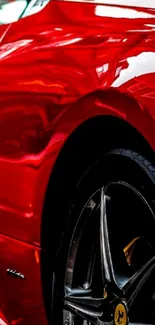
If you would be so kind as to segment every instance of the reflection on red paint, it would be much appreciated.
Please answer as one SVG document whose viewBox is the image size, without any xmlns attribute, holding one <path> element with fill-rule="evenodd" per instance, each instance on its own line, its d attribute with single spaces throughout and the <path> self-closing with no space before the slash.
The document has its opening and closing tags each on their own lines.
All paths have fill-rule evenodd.
<svg viewBox="0 0 155 325">
<path fill-rule="evenodd" d="M 15 325 L 21 323 L 22 323 L 23 319 L 24 318 L 19 318 L 10 322 L 12 323 L 10 324 Z"/>
<path fill-rule="evenodd" d="M 40 259 L 39 255 L 38 250 L 35 250 L 35 254 L 36 262 L 38 265 L 40 263 Z"/>
<path fill-rule="evenodd" d="M 9 324 L 6 320 L 4 316 L 0 310 L 0 325 L 9 325 Z"/>
<path fill-rule="evenodd" d="M 0 325 L 7 325 L 7 323 L 2 320 L 4 319 L 0 318 Z"/>
</svg>

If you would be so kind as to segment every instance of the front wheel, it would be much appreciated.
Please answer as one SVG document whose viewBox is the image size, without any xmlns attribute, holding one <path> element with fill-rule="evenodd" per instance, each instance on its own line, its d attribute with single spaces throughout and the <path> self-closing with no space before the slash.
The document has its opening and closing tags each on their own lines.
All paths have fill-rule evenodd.
<svg viewBox="0 0 155 325">
<path fill-rule="evenodd" d="M 123 149 L 118 149 L 105 154 L 103 158 L 91 165 L 81 178 L 73 192 L 73 196 L 68 205 L 68 215 L 58 250 L 55 277 L 54 302 L 53 306 L 57 324 L 71 325 L 88 324 L 104 324 L 127 325 L 128 323 L 155 324 L 155 169 L 151 163 L 138 153 Z"/>
</svg>

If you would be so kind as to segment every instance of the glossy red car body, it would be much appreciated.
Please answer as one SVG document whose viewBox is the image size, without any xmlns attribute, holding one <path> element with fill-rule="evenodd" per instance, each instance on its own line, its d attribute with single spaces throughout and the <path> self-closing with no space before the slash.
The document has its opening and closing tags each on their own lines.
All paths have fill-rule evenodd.
<svg viewBox="0 0 155 325">
<path fill-rule="evenodd" d="M 44 199 L 52 169 L 65 142 L 71 133 L 82 123 L 92 117 L 104 115 L 111 115 L 127 121 L 138 130 L 155 151 L 155 4 L 154 0 L 137 1 L 133 0 L 79 1 L 51 1 L 38 13 L 31 15 L 9 25 L 0 25 L 0 182 L 0 273 L 0 324 L 31 324 L 42 325 L 47 323 L 42 293 L 40 266 L 40 244 L 41 224 Z M 5 272 L 8 268 L 19 272 L 25 276 L 25 280 L 10 276 Z"/>
</svg>

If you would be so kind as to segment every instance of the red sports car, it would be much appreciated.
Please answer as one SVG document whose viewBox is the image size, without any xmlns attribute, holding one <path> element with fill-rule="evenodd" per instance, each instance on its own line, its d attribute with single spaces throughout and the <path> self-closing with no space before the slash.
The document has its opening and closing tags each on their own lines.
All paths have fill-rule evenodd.
<svg viewBox="0 0 155 325">
<path fill-rule="evenodd" d="M 155 0 L 0 0 L 0 7 L 0 325 L 45 325 L 49 324 L 62 325 L 102 325 L 155 324 Z"/>
</svg>

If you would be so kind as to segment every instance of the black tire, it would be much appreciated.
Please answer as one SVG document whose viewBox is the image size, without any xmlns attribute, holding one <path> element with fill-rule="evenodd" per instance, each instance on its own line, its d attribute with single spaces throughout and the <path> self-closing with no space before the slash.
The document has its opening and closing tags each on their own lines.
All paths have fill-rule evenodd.
<svg viewBox="0 0 155 325">
<path fill-rule="evenodd" d="M 68 206 L 68 214 L 65 222 L 65 226 L 62 232 L 60 242 L 58 246 L 54 279 L 54 292 L 52 308 L 52 312 L 54 321 L 62 325 L 63 319 L 63 302 L 65 274 L 69 248 L 76 225 L 82 210 L 90 198 L 98 189 L 106 187 L 108 183 L 117 182 L 123 182 L 123 184 L 127 184 L 136 190 L 140 195 L 146 201 L 146 205 L 150 214 L 147 221 L 142 219 L 144 219 L 143 215 L 138 215 L 138 211 L 136 212 L 136 206 L 133 207 L 135 216 L 137 216 L 137 220 L 131 216 L 132 222 L 135 220 L 135 227 L 138 229 L 137 223 L 139 226 L 146 223 L 146 237 L 150 237 L 153 249 L 155 254 L 155 217 L 154 219 L 155 211 L 155 166 L 143 156 L 133 151 L 126 149 L 116 149 L 106 153 L 105 153 L 102 159 L 93 163 L 89 167 L 81 177 L 72 192 L 72 196 L 67 204 Z M 122 218 L 120 223 L 130 225 L 130 218 L 127 210 L 127 216 L 124 216 L 124 221 Z M 113 223 L 113 227 L 117 226 L 117 220 Z M 133 230 L 129 225 L 129 232 Z M 127 207 L 128 210 L 131 207 Z"/>
</svg>

